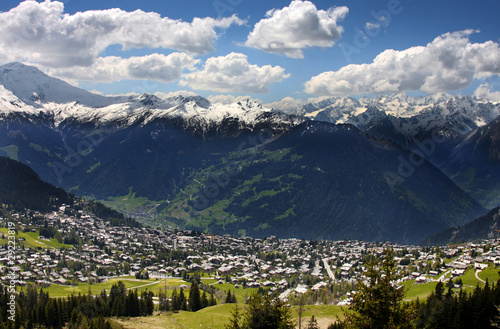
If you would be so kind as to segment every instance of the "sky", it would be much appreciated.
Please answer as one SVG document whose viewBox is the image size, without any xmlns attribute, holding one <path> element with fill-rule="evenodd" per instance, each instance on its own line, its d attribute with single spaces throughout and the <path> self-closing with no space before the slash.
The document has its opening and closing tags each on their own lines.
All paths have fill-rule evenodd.
<svg viewBox="0 0 500 329">
<path fill-rule="evenodd" d="M 278 108 L 296 105 L 323 97 L 389 94 L 403 92 L 413 95 L 447 92 L 479 96 L 500 101 L 500 0 L 478 0 L 473 2 L 464 0 L 315 0 L 311 1 L 295 0 L 175 0 L 84 0 L 36 1 L 2 0 L 0 4 L 0 64 L 17 61 L 36 66 L 46 73 L 88 90 L 108 95 L 133 93 L 198 94 L 216 102 L 232 102 L 243 97 L 251 97 Z"/>
</svg>

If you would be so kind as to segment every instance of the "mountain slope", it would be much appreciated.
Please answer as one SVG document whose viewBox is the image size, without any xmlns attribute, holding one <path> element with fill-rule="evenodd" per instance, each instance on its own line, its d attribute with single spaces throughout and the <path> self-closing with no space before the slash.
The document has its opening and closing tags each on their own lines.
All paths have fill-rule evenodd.
<svg viewBox="0 0 500 329">
<path fill-rule="evenodd" d="M 455 185 L 438 169 L 423 159 L 417 159 L 406 150 L 390 142 L 383 142 L 361 132 L 355 126 L 306 121 L 302 118 L 273 112 L 252 100 L 228 105 L 214 104 L 200 97 L 182 97 L 162 98 L 145 94 L 125 99 L 113 99 L 111 105 L 93 108 L 81 103 L 38 102 L 27 104 L 17 96 L 18 91 L 5 89 L 0 91 L 0 153 L 27 163 L 44 179 L 79 195 L 90 196 L 126 210 L 129 214 L 161 224 L 172 224 L 220 233 L 248 234 L 255 236 L 276 235 L 282 237 L 383 240 L 412 243 L 449 226 L 462 225 L 485 212 L 483 208 Z"/>
<path fill-rule="evenodd" d="M 67 194 L 63 189 L 54 187 L 53 185 L 43 182 L 35 172 L 27 166 L 19 162 L 4 157 L 0 157 L 0 204 L 6 204 L 11 206 L 15 209 L 20 210 L 27 208 L 34 210 L 45 211 L 54 210 L 53 206 L 58 206 L 64 203 L 68 204 L 72 203 L 72 197 Z"/>
<path fill-rule="evenodd" d="M 0 66 L 0 83 L 4 88 L 4 92 L 9 91 L 24 103 L 39 108 L 43 107 L 43 104 L 50 103 L 71 103 L 75 102 L 92 107 L 103 107 L 124 99 L 124 97 L 106 97 L 89 92 L 70 85 L 63 81 L 48 76 L 35 67 L 15 62 L 6 64 Z"/>
<path fill-rule="evenodd" d="M 491 208 L 499 204 L 498 189 L 495 178 L 499 168 L 490 162 L 493 161 L 486 157 L 478 158 L 477 154 L 471 159 L 476 159 L 474 163 L 466 160 L 463 167 L 458 169 L 457 158 L 465 157 L 460 155 L 471 151 L 459 151 L 469 139 L 469 135 L 476 131 L 482 131 L 500 115 L 500 103 L 494 103 L 469 96 L 452 96 L 448 94 L 438 94 L 422 97 L 410 97 L 404 94 L 398 94 L 390 96 L 380 96 L 372 99 L 366 98 L 331 98 L 318 102 L 304 105 L 297 113 L 314 120 L 325 121 L 335 123 L 351 123 L 364 132 L 379 139 L 388 139 L 418 154 L 423 155 L 451 178 L 458 186 L 471 193 L 484 207 Z M 485 161 L 484 173 L 475 169 L 483 167 L 481 161 Z"/>
<path fill-rule="evenodd" d="M 423 245 L 440 245 L 465 243 L 479 239 L 492 239 L 500 237 L 500 207 L 497 207 L 485 215 L 463 226 L 456 228 L 449 228 L 430 237 L 422 242 Z"/>
<path fill-rule="evenodd" d="M 500 116 L 490 123 L 472 132 L 465 137 L 461 143 L 454 147 L 446 162 L 442 166 L 444 171 L 460 186 L 488 208 L 492 208 L 500 205 Z"/>
<path fill-rule="evenodd" d="M 398 181 L 390 181 L 393 175 L 397 175 L 400 157 L 408 158 L 410 154 L 392 143 L 382 142 L 368 137 L 351 125 L 337 125 L 315 122 L 306 122 L 280 137 L 262 146 L 259 151 L 251 154 L 233 152 L 211 168 L 195 174 L 188 185 L 171 200 L 165 211 L 166 216 L 183 218 L 187 227 L 237 234 L 245 233 L 251 236 L 266 236 L 272 234 L 280 236 L 305 238 L 387 240 L 414 244 L 440 228 L 464 224 L 475 214 L 481 214 L 483 210 L 478 204 L 456 186 L 436 168 L 426 162 L 415 168 L 413 174 Z"/>
</svg>

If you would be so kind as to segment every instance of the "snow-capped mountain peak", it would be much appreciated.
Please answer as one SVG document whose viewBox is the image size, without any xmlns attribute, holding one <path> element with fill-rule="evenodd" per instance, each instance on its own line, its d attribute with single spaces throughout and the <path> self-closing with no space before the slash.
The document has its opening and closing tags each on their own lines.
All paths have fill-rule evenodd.
<svg viewBox="0 0 500 329">
<path fill-rule="evenodd" d="M 123 99 L 123 97 L 104 97 L 73 86 L 61 80 L 48 76 L 37 68 L 20 63 L 14 62 L 0 66 L 0 84 L 26 104 L 39 108 L 43 107 L 47 103 L 67 103 L 76 102 L 91 107 L 101 107 L 109 105 Z"/>
<path fill-rule="evenodd" d="M 36 68 L 19 63 L 11 63 L 0 66 L 0 113 L 23 113 L 33 116 L 42 113 L 53 118 L 56 126 L 67 120 L 83 122 L 92 122 L 96 124 L 106 124 L 115 123 L 119 125 L 137 123 L 146 124 L 157 119 L 176 120 L 180 119 L 184 122 L 183 127 L 194 126 L 196 131 L 204 130 L 209 126 L 215 126 L 228 119 L 235 120 L 243 127 L 251 129 L 261 120 L 271 120 L 276 124 L 282 121 L 287 121 L 289 116 L 277 113 L 271 113 L 271 109 L 263 107 L 261 103 L 250 99 L 231 104 L 213 104 L 208 100 L 200 96 L 188 96 L 160 97 L 146 93 L 130 96 L 107 97 L 91 93 L 73 86 L 61 80 L 48 76 Z M 271 114 L 263 119 L 265 113 Z"/>
<path fill-rule="evenodd" d="M 445 125 L 454 129 L 454 133 L 464 134 L 487 124 L 500 115 L 500 104 L 496 104 L 470 96 L 456 96 L 445 93 L 439 93 L 427 96 L 411 97 L 404 93 L 385 96 L 377 96 L 373 98 L 364 97 L 357 99 L 349 97 L 337 97 L 325 99 L 316 103 L 305 104 L 297 113 L 312 120 L 326 121 L 334 123 L 350 123 L 364 130 L 379 124 L 383 121 L 389 120 L 394 127 L 394 130 L 406 136 L 411 138 L 424 131 L 428 132 Z"/>
</svg>

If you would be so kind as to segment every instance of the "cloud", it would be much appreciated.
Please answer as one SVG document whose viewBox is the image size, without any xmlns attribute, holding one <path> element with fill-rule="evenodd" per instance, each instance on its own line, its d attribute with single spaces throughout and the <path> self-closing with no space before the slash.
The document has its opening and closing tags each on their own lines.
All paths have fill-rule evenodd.
<svg viewBox="0 0 500 329">
<path fill-rule="evenodd" d="M 154 95 L 162 99 L 166 99 L 179 96 L 187 97 L 192 96 L 200 96 L 196 93 L 191 91 L 183 90 L 178 90 L 180 91 L 175 91 L 167 93 L 159 92 L 155 92 Z"/>
<path fill-rule="evenodd" d="M 317 97 L 308 98 L 307 100 L 299 99 L 291 97 L 286 97 L 279 101 L 272 102 L 270 103 L 264 104 L 266 107 L 281 111 L 286 113 L 295 114 L 305 105 L 311 103 L 317 103 L 329 97 L 321 96 Z"/>
<path fill-rule="evenodd" d="M 242 20 L 235 16 L 217 19 L 209 18 L 194 18 L 192 22 L 171 19 L 154 12 L 146 12 L 139 10 L 128 12 L 118 9 L 98 10 L 79 12 L 72 15 L 64 13 L 64 3 L 56 1 L 47 1 L 40 3 L 33 1 L 25 1 L 9 11 L 0 13 L 0 58 L 18 61 L 28 61 L 54 67 L 91 66 L 105 49 L 111 45 L 120 45 L 125 50 L 133 48 L 161 48 L 187 52 L 194 55 L 210 53 L 214 48 L 214 44 L 218 36 L 216 29 L 226 29 L 233 24 L 245 24 Z"/>
<path fill-rule="evenodd" d="M 487 83 L 483 83 L 475 90 L 474 95 L 475 96 L 481 98 L 482 98 L 493 101 L 500 101 L 500 91 L 492 91 L 490 85 Z"/>
<path fill-rule="evenodd" d="M 365 29 L 368 30 L 372 31 L 380 29 L 381 26 L 380 23 L 376 22 L 367 22 L 365 25 Z"/>
<path fill-rule="evenodd" d="M 281 100 L 270 103 L 265 104 L 265 106 L 277 110 L 287 113 L 294 113 L 304 105 L 307 103 L 305 100 L 292 98 L 293 97 L 286 97 Z"/>
<path fill-rule="evenodd" d="M 414 47 L 401 51 L 389 49 L 381 53 L 369 64 L 352 64 L 344 67 L 337 71 L 325 72 L 311 78 L 305 85 L 305 92 L 312 94 L 327 95 L 333 96 L 337 95 L 398 92 L 405 91 L 441 92 L 461 89 L 467 86 L 476 78 L 483 78 L 500 74 L 500 51 L 499 44 L 492 41 L 481 43 L 471 43 L 468 36 L 476 31 L 470 30 L 443 34 L 425 46 Z"/>
<path fill-rule="evenodd" d="M 154 54 L 138 57 L 123 58 L 111 56 L 97 58 L 90 67 L 77 66 L 70 68 L 56 68 L 50 69 L 50 74 L 56 76 L 71 80 L 101 82 L 110 82 L 128 79 L 158 81 L 167 83 L 176 81 L 180 78 L 181 74 L 184 69 L 194 69 L 195 64 L 200 61 L 185 53 L 172 53 L 167 56 L 160 54 Z"/>
<path fill-rule="evenodd" d="M 231 53 L 225 56 L 208 58 L 203 69 L 182 75 L 184 76 L 179 85 L 184 86 L 189 85 L 192 89 L 199 90 L 209 90 L 217 92 L 232 92 L 255 93 L 268 93 L 271 84 L 282 81 L 291 75 L 284 73 L 285 69 L 279 66 L 274 66 L 269 65 L 259 66 L 248 63 L 247 56 L 240 53 Z"/>
<path fill-rule="evenodd" d="M 308 1 L 294 0 L 289 6 L 282 9 L 275 9 L 271 10 L 265 15 L 268 17 L 261 20 L 255 24 L 253 31 L 249 34 L 245 45 L 249 47 L 260 49 L 266 52 L 281 54 L 282 53 L 289 57 L 296 58 L 303 58 L 303 54 L 302 49 L 309 47 L 332 47 L 336 41 L 340 39 L 343 28 L 337 24 L 341 20 L 348 14 L 348 7 L 339 7 L 331 8 L 327 10 L 318 10 L 312 2 Z"/>
<path fill-rule="evenodd" d="M 262 103 L 261 99 L 257 99 L 247 95 L 248 96 L 238 96 L 219 94 L 221 95 L 211 95 L 206 98 L 212 103 L 215 104 L 225 104 L 225 105 L 234 103 L 244 101 L 248 99 L 252 99 L 260 103 Z"/>
</svg>

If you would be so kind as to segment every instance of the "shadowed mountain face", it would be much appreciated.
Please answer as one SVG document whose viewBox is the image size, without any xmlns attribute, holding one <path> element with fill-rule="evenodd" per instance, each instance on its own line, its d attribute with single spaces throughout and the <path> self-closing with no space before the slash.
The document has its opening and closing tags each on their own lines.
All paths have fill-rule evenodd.
<svg viewBox="0 0 500 329">
<path fill-rule="evenodd" d="M 68 204 L 72 202 L 72 197 L 67 194 L 63 189 L 54 187 L 53 185 L 43 182 L 35 172 L 27 166 L 19 162 L 4 157 L 0 157 L 0 203 L 12 206 L 14 209 L 21 210 L 25 208 L 42 211 L 50 211 L 55 209 L 54 207 L 58 206 L 64 203 Z"/>
<path fill-rule="evenodd" d="M 442 167 L 444 172 L 450 176 L 453 180 L 473 197 L 487 208 L 492 208 L 500 205 L 500 117 L 491 122 L 491 123 L 476 130 L 467 135 L 459 144 L 452 149 Z"/>
<path fill-rule="evenodd" d="M 314 120 L 336 123 L 349 123 L 372 136 L 381 139 L 388 139 L 406 148 L 423 155 L 446 174 L 461 188 L 468 192 L 485 207 L 490 209 L 500 204 L 498 178 L 500 171 L 495 155 L 500 153 L 498 138 L 492 137 L 498 129 L 498 118 L 500 114 L 500 104 L 469 96 L 454 96 L 447 94 L 438 94 L 420 97 L 410 97 L 404 94 L 371 98 L 333 98 L 306 105 L 296 112 Z"/>
<path fill-rule="evenodd" d="M 424 245 L 445 245 L 450 243 L 455 244 L 463 243 L 481 239 L 492 239 L 500 237 L 500 207 L 497 207 L 489 212 L 489 213 L 467 224 L 457 228 L 448 228 L 426 239 L 421 243 Z"/>
<path fill-rule="evenodd" d="M 186 132 L 181 126 L 162 120 L 116 128 L 112 126 L 94 127 L 73 122 L 55 127 L 42 117 L 38 123 L 33 117 L 3 120 L 0 140 L 4 151 L 17 152 L 18 159 L 31 165 L 43 177 L 79 195 L 86 195 L 101 199 L 124 196 L 134 193 L 136 198 L 143 197 L 159 205 L 154 210 L 156 217 L 188 228 L 207 229 L 214 232 L 263 236 L 272 234 L 282 237 L 383 240 L 414 243 L 449 226 L 462 225 L 484 212 L 482 208 L 433 165 L 390 142 L 382 142 L 362 133 L 355 126 L 315 122 L 307 122 L 284 131 L 262 130 L 241 132 L 231 137 L 200 135 Z"/>
</svg>

